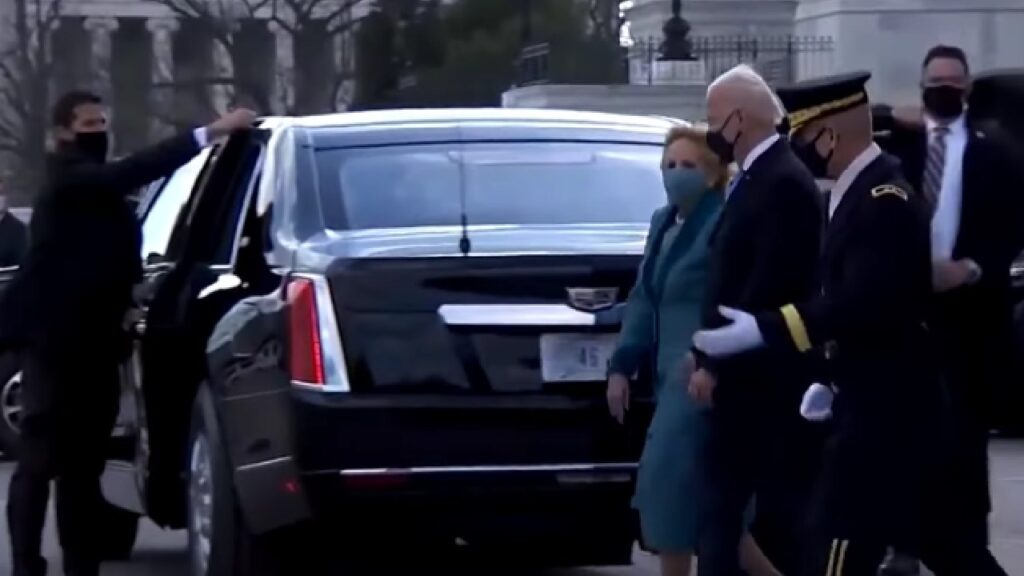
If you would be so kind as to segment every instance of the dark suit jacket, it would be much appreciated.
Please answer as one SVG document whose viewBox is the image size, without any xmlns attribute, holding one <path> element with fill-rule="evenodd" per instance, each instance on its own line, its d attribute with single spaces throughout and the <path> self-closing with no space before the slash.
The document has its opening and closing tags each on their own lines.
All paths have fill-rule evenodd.
<svg viewBox="0 0 1024 576">
<path fill-rule="evenodd" d="M 711 272 L 702 316 L 704 328 L 717 327 L 726 323 L 717 310 L 723 305 L 754 313 L 777 309 L 786 303 L 811 298 L 816 292 L 820 242 L 823 225 L 821 195 L 813 177 L 792 151 L 786 139 L 782 138 L 758 158 L 742 177 L 729 197 L 711 241 Z M 711 359 L 695 351 L 698 365 L 715 373 L 719 382 L 715 394 L 716 411 L 764 411 L 766 406 L 773 406 L 790 414 L 797 414 L 800 398 L 809 382 L 805 375 L 804 358 L 760 350 L 725 359 Z"/>
<path fill-rule="evenodd" d="M 192 134 L 188 132 L 116 162 L 103 164 L 95 162 L 71 149 L 62 149 L 48 158 L 48 182 L 36 201 L 31 222 L 30 249 L 21 270 L 4 295 L 0 327 L 9 343 L 60 345 L 80 345 L 86 340 L 102 345 L 120 332 L 123 315 L 131 303 L 131 289 L 141 278 L 141 229 L 126 197 L 138 187 L 169 174 L 192 158 L 199 150 Z"/>
<path fill-rule="evenodd" d="M 27 226 L 11 213 L 7 212 L 0 216 L 0 268 L 19 266 L 27 250 L 28 236 Z"/>
<path fill-rule="evenodd" d="M 930 324 L 940 346 L 948 380 L 959 404 L 968 403 L 975 417 L 988 413 L 991 389 L 1004 375 L 1009 366 L 1012 326 L 1012 302 L 1009 272 L 1012 261 L 1024 247 L 1024 157 L 1004 135 L 992 130 L 983 131 L 969 124 L 967 145 L 964 151 L 961 220 L 953 254 L 954 259 L 970 258 L 983 269 L 982 279 L 975 285 L 957 289 L 934 297 Z M 883 143 L 889 152 L 899 158 L 907 179 L 916 189 L 920 189 L 927 149 L 927 136 L 924 131 L 902 128 L 890 122 L 879 127 L 889 130 L 889 136 Z"/>
</svg>

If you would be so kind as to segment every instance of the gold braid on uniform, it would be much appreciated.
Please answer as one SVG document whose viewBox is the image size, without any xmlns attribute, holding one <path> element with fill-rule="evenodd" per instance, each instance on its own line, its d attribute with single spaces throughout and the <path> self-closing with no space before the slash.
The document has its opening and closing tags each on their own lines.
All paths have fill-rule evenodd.
<svg viewBox="0 0 1024 576">
<path fill-rule="evenodd" d="M 803 353 L 809 351 L 812 347 L 806 326 L 799 312 L 795 306 L 791 304 L 782 307 L 780 311 L 782 315 L 793 342 L 799 352 Z"/>
<path fill-rule="evenodd" d="M 855 94 L 807 108 L 795 111 L 789 114 L 788 118 L 790 131 L 790 135 L 794 134 L 803 126 L 809 122 L 828 113 L 841 111 L 844 109 L 852 108 L 861 103 L 867 101 L 867 94 L 862 91 Z"/>
<path fill-rule="evenodd" d="M 906 191 L 895 185 L 890 184 L 886 184 L 875 187 L 871 191 L 872 198 L 877 198 L 892 195 L 897 197 L 904 201 L 908 200 L 909 196 Z"/>
</svg>

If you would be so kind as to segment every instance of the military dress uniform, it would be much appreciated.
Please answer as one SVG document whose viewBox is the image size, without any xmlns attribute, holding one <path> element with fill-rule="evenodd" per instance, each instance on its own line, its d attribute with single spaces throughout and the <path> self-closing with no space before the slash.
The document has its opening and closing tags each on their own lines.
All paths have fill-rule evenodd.
<svg viewBox="0 0 1024 576">
<path fill-rule="evenodd" d="M 837 391 L 832 410 L 834 430 L 826 445 L 816 516 L 819 534 L 827 538 L 811 552 L 809 573 L 843 576 L 875 575 L 888 547 L 912 553 L 918 551 L 927 477 L 937 459 L 943 398 L 930 349 L 925 321 L 932 292 L 929 217 L 925 206 L 904 180 L 898 162 L 872 143 L 842 172 L 830 194 L 829 213 L 822 249 L 820 296 L 810 301 L 790 304 L 755 317 L 765 344 L 770 348 L 811 353 L 827 352 L 829 382 Z M 817 118 L 867 105 L 866 73 L 799 84 L 778 92 L 790 113 L 789 120 L 793 133 Z"/>
</svg>

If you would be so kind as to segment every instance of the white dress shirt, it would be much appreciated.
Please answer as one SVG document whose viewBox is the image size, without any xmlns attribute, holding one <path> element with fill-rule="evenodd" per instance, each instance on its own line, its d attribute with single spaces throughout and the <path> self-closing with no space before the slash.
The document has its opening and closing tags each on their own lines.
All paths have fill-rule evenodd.
<svg viewBox="0 0 1024 576">
<path fill-rule="evenodd" d="M 742 166 L 742 171 L 745 172 L 749 171 L 755 161 L 769 149 L 774 144 L 781 138 L 777 133 L 770 136 L 754 147 L 744 160 Z"/>
<path fill-rule="evenodd" d="M 209 143 L 209 136 L 207 127 L 201 127 L 193 130 L 193 137 L 197 145 L 200 149 L 205 148 Z"/>
<path fill-rule="evenodd" d="M 869 147 L 862 151 L 850 164 L 843 172 L 835 182 L 831 189 L 829 207 L 829 217 L 831 218 L 834 212 L 842 200 L 845 193 L 864 169 L 882 154 L 881 148 L 873 142 Z"/>
<path fill-rule="evenodd" d="M 945 138 L 946 149 L 941 186 L 932 220 L 932 232 L 931 239 L 933 260 L 951 260 L 959 231 L 962 202 L 963 157 L 968 138 L 968 133 L 965 120 L 962 116 L 947 125 L 949 132 Z M 925 120 L 928 133 L 928 145 L 930 146 L 935 137 L 935 130 L 941 125 L 929 118 Z"/>
<path fill-rule="evenodd" d="M 773 134 L 761 142 L 751 150 L 742 163 L 742 172 L 736 176 L 736 181 L 730 184 L 726 190 L 726 200 L 728 200 L 734 190 L 742 177 L 742 173 L 749 171 L 755 161 L 769 149 L 774 144 L 781 138 L 778 134 Z"/>
</svg>

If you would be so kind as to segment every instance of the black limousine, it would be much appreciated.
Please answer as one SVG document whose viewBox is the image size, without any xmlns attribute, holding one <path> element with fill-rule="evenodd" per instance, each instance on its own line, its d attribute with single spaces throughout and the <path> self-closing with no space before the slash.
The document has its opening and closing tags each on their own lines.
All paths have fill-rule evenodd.
<svg viewBox="0 0 1024 576">
<path fill-rule="evenodd" d="M 125 371 L 127 397 L 104 483 L 108 500 L 169 528 L 187 528 L 194 576 L 225 576 L 280 568 L 285 574 L 322 555 L 345 559 L 386 544 L 386 550 L 503 551 L 506 559 L 544 565 L 603 565 L 629 563 L 636 533 L 630 506 L 632 482 L 651 412 L 650 391 L 642 379 L 625 427 L 609 418 L 605 401 L 605 367 L 619 328 L 621 305 L 631 289 L 652 212 L 665 202 L 659 165 L 668 119 L 575 112 L 485 109 L 364 112 L 304 118 L 271 118 L 201 155 L 164 181 L 153 185 L 141 199 L 146 274 L 132 363 Z M 106 524 L 107 536 L 130 548 L 135 529 L 124 519 Z"/>
</svg>

